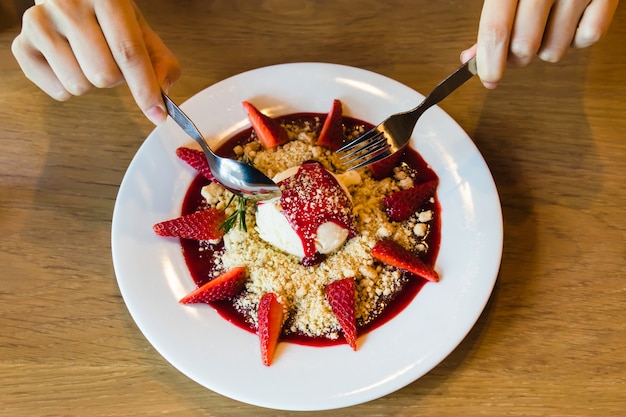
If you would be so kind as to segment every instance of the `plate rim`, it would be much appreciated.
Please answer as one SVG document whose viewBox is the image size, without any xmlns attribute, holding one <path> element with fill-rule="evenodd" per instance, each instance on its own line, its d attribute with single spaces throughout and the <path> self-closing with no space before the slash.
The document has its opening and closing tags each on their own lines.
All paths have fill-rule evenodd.
<svg viewBox="0 0 626 417">
<path fill-rule="evenodd" d="M 138 327 L 154 348 L 169 362 L 180 371 L 196 382 L 218 393 L 242 402 L 263 407 L 288 410 L 322 410 L 346 407 L 369 401 L 391 393 L 413 382 L 434 368 L 458 346 L 471 330 L 482 313 L 490 297 L 497 278 L 502 256 L 503 240 L 503 226 L 501 206 L 495 183 L 487 165 L 480 153 L 467 134 L 450 116 L 437 106 L 428 112 L 436 114 L 464 135 L 468 145 L 482 163 L 482 167 L 486 172 L 489 182 L 486 186 L 492 188 L 492 203 L 497 205 L 497 217 L 493 238 L 497 245 L 496 252 L 492 257 L 494 261 L 489 272 L 490 278 L 487 283 L 488 291 L 484 291 L 474 305 L 478 312 L 471 322 L 457 338 L 458 340 L 444 350 L 428 369 L 405 376 L 391 379 L 375 389 L 367 390 L 349 395 L 344 393 L 322 404 L 283 402 L 247 396 L 229 389 L 223 389 L 213 384 L 207 384 L 206 380 L 172 360 L 171 353 L 155 340 L 155 336 L 142 321 L 138 312 L 139 307 L 131 301 L 132 297 L 123 279 L 119 259 L 119 232 L 116 228 L 122 208 L 119 204 L 128 177 L 136 161 L 150 147 L 150 142 L 161 130 L 168 129 L 171 134 L 176 130 L 169 124 L 155 128 L 142 144 L 131 161 L 120 185 L 113 213 L 111 241 L 113 260 L 116 277 L 123 298 L 130 313 Z M 213 91 L 244 79 L 274 72 L 298 72 L 307 71 L 312 74 L 334 74 L 351 75 L 358 80 L 362 78 L 378 80 L 387 87 L 392 86 L 404 91 L 409 99 L 413 100 L 424 96 L 409 87 L 383 75 L 367 70 L 340 64 L 302 62 L 296 63 L 279 64 L 253 69 L 234 75 L 208 87 L 192 96 L 181 105 L 194 119 L 198 104 Z M 226 135 L 234 133 L 233 127 L 223 126 L 217 135 Z M 280 106 L 269 110 L 280 112 Z M 184 172 L 185 177 L 190 177 L 192 172 Z M 204 131 L 204 123 L 199 123 L 200 129 Z M 418 145 L 411 143 L 421 153 Z M 363 349 L 367 349 L 367 343 L 363 343 Z M 357 117 L 348 110 L 347 114 Z M 174 136 L 181 137 L 179 132 Z M 386 329 L 387 324 L 380 329 Z"/>
</svg>

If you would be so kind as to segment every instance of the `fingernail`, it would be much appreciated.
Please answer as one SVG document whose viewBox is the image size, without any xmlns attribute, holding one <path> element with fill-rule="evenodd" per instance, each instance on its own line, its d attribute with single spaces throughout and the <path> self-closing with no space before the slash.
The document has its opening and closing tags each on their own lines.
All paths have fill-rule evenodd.
<svg viewBox="0 0 626 417">
<path fill-rule="evenodd" d="M 169 78 L 165 78 L 162 82 L 162 86 L 161 87 L 163 91 L 167 94 L 169 93 L 170 88 L 172 84 Z"/>
<path fill-rule="evenodd" d="M 461 52 L 460 57 L 461 62 L 464 63 L 468 61 L 471 57 L 470 55 L 470 51 L 469 49 Z"/>
<path fill-rule="evenodd" d="M 550 50 L 545 49 L 547 50 L 540 50 L 537 55 L 538 55 L 541 60 L 551 63 L 555 63 L 559 60 L 557 55 Z"/>
<path fill-rule="evenodd" d="M 490 82 L 484 81 L 482 83 L 485 88 L 490 89 L 495 89 L 497 87 L 498 83 L 494 82 Z"/>
<path fill-rule="evenodd" d="M 145 114 L 148 119 L 153 123 L 156 125 L 158 125 L 162 123 L 166 120 L 167 116 L 166 112 L 165 111 L 162 107 L 158 106 L 154 106 L 146 111 Z"/>
</svg>

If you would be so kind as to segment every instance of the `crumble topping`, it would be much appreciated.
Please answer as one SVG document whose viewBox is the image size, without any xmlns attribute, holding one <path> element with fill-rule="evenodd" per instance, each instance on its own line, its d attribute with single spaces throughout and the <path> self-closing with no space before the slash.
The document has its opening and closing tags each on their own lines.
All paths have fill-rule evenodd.
<svg viewBox="0 0 626 417">
<path fill-rule="evenodd" d="M 325 297 L 324 290 L 327 284 L 348 277 L 354 277 L 356 286 L 356 318 L 359 325 L 366 324 L 376 318 L 389 300 L 403 288 L 405 281 L 400 271 L 374 260 L 369 251 L 380 238 L 390 238 L 407 248 L 419 251 L 428 250 L 425 240 L 428 234 L 432 212 L 424 211 L 403 222 L 391 222 L 382 208 L 382 198 L 393 192 L 412 187 L 417 173 L 407 165 L 394 169 L 394 176 L 380 180 L 373 179 L 366 168 L 344 174 L 339 168 L 341 164 L 333 151 L 315 144 L 320 122 L 317 118 L 313 124 L 283 124 L 289 135 L 290 141 L 282 146 L 264 150 L 256 139 L 244 145 L 237 145 L 233 150 L 238 157 L 245 158 L 270 177 L 310 160 L 319 161 L 327 170 L 347 180 L 341 182 L 348 188 L 352 201 L 354 218 L 357 235 L 347 240 L 343 246 L 319 264 L 312 266 L 303 266 L 298 257 L 281 251 L 261 239 L 255 227 L 255 206 L 249 203 L 246 213 L 247 232 L 234 227 L 223 237 L 224 251 L 214 259 L 216 273 L 238 266 L 245 266 L 249 275 L 243 292 L 233 300 L 234 307 L 243 314 L 254 328 L 257 324 L 256 310 L 260 299 L 267 292 L 276 293 L 285 307 L 287 315 L 285 331 L 314 337 L 319 336 L 335 339 L 339 337 L 341 328 Z M 232 194 L 217 184 L 211 184 L 203 188 L 202 193 L 207 206 L 224 209 Z M 365 132 L 358 128 L 345 134 L 349 140 Z"/>
</svg>

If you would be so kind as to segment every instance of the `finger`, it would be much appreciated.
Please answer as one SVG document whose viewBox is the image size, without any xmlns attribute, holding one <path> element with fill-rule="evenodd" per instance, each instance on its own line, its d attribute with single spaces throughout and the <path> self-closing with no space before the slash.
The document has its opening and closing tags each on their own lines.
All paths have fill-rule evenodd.
<svg viewBox="0 0 626 417">
<path fill-rule="evenodd" d="M 140 19 L 140 24 L 144 33 L 144 37 L 147 47 L 155 72 L 159 84 L 163 90 L 167 93 L 172 85 L 178 81 L 181 75 L 181 68 L 178 60 L 172 52 L 165 45 L 159 36 L 147 25 L 143 19 Z"/>
<path fill-rule="evenodd" d="M 15 51 L 22 61 L 21 65 L 28 77 L 37 85 L 53 97 L 60 100 L 68 99 L 68 94 L 75 95 L 80 95 L 94 88 L 83 73 L 66 39 L 57 32 L 56 28 L 51 26 L 51 20 L 43 7 L 32 7 L 24 13 L 22 32 L 15 44 Z M 65 91 L 62 91 L 54 80 L 56 78 Z"/>
<path fill-rule="evenodd" d="M 147 117 L 156 124 L 163 122 L 166 116 L 164 104 L 161 97 L 160 87 L 149 55 L 138 19 L 140 13 L 131 2 L 120 0 L 114 1 L 100 2 L 96 4 L 96 15 L 115 61 L 124 77 L 137 104 Z"/>
<path fill-rule="evenodd" d="M 555 2 L 554 6 L 550 14 L 541 46 L 538 52 L 539 59 L 549 62 L 558 62 L 568 51 L 573 41 L 576 29 L 585 9 L 589 3 L 589 0 L 569 1 L 560 0 Z"/>
<path fill-rule="evenodd" d="M 27 78 L 48 95 L 59 101 L 64 101 L 68 99 L 72 96 L 65 88 L 39 50 L 35 49 L 25 40 L 23 36 L 19 36 L 14 39 L 11 48 L 13 54 L 24 73 Z"/>
<path fill-rule="evenodd" d="M 77 61 L 85 76 L 93 86 L 100 88 L 111 88 L 124 82 L 124 78 L 113 56 L 96 18 L 92 13 L 85 13 L 75 9 L 67 11 L 62 17 L 61 27 L 65 28 L 63 33 L 66 37 Z"/>
<path fill-rule="evenodd" d="M 461 52 L 460 56 L 460 60 L 463 64 L 476 55 L 477 44 L 474 44 L 473 46 Z"/>
<path fill-rule="evenodd" d="M 584 48 L 590 46 L 600 40 L 607 33 L 618 5 L 618 0 L 593 0 L 585 10 L 577 28 L 572 44 L 573 48 Z"/>
<path fill-rule="evenodd" d="M 485 86 L 489 88 L 494 88 L 502 77 L 506 66 L 509 46 L 510 34 L 513 24 L 517 3 L 517 1 L 511 0 L 485 0 L 481 14 L 478 32 L 478 37 L 476 55 L 478 74 Z"/>
<path fill-rule="evenodd" d="M 523 66 L 527 65 L 536 57 L 541 45 L 545 29 L 554 1 L 555 0 L 527 1 L 519 1 L 511 35 L 508 60 L 509 64 L 517 66 Z"/>
</svg>

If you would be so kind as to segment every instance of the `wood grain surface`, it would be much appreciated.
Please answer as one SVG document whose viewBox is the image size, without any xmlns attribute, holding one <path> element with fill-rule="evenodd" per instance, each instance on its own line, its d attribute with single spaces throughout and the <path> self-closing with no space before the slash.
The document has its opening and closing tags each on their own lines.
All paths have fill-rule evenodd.
<svg viewBox="0 0 626 417">
<path fill-rule="evenodd" d="M 474 79 L 440 104 L 473 138 L 492 171 L 502 202 L 505 234 L 502 264 L 493 295 L 475 327 L 452 354 L 425 376 L 397 392 L 368 403 L 333 411 L 293 413 L 259 408 L 228 399 L 196 384 L 167 363 L 141 334 L 128 312 L 116 284 L 110 248 L 111 217 L 118 187 L 133 155 L 153 128 L 136 107 L 125 86 L 97 91 L 61 104 L 47 97 L 25 78 L 10 53 L 10 43 L 19 31 L 20 2 L 0 2 L 0 415 L 13 417 L 54 416 L 329 416 L 623 416 L 626 405 L 626 5 L 621 3 L 608 36 L 593 48 L 571 52 L 558 64 L 533 63 L 525 69 L 510 69 L 498 89 L 489 92 Z M 213 83 L 243 71 L 272 64 L 300 61 L 341 63 L 379 72 L 424 93 L 459 63 L 459 52 L 474 42 L 481 4 L 479 0 L 366 1 L 362 0 L 166 1 L 137 1 L 146 18 L 181 60 L 184 75 L 171 91 L 172 98 L 181 102 Z"/>
</svg>

